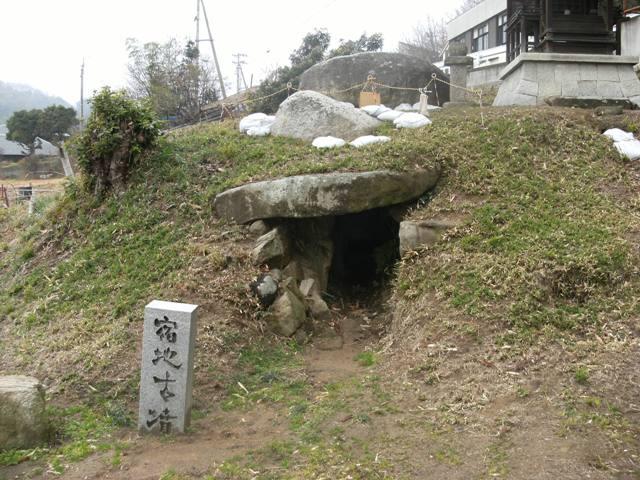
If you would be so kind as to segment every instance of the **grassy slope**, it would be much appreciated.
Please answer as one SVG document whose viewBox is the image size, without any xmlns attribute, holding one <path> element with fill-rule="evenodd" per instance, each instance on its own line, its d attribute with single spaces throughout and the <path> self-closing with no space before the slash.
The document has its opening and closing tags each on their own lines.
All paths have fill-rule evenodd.
<svg viewBox="0 0 640 480">
<path fill-rule="evenodd" d="M 442 164 L 446 175 L 430 204 L 411 213 L 414 218 L 462 218 L 462 225 L 437 246 L 406 258 L 399 266 L 391 309 L 395 313 L 392 334 L 398 353 L 433 341 L 434 323 L 478 343 L 513 347 L 513 358 L 546 341 L 611 331 L 612 326 L 632 325 L 638 313 L 637 237 L 640 202 L 627 166 L 583 114 L 561 110 L 489 111 L 486 129 L 480 129 L 477 113 L 452 112 L 440 114 L 432 127 L 417 131 L 390 132 L 394 141 L 367 149 L 320 152 L 293 140 L 242 138 L 231 125 L 206 125 L 174 133 L 143 164 L 129 189 L 96 206 L 77 186 L 70 186 L 68 196 L 35 221 L 0 213 L 0 348 L 3 373 L 29 372 L 47 381 L 57 402 L 95 405 L 104 423 L 127 423 L 119 417 L 135 402 L 140 313 L 145 303 L 156 296 L 205 305 L 197 378 L 202 387 L 236 378 L 232 360 L 239 349 L 238 373 L 252 350 L 241 350 L 258 333 L 245 327 L 255 310 L 243 287 L 251 276 L 243 230 L 215 220 L 211 207 L 214 196 L 224 189 L 250 181 L 300 173 L 381 168 L 407 169 L 422 165 Z M 395 368 L 431 374 L 438 369 L 418 355 Z"/>
</svg>

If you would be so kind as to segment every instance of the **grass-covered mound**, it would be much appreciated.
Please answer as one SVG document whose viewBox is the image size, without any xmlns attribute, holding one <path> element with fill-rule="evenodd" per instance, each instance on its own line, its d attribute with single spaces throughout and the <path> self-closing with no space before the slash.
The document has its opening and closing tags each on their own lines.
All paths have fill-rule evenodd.
<svg viewBox="0 0 640 480">
<path fill-rule="evenodd" d="M 460 118 L 456 115 L 441 115 L 428 135 L 426 154 L 443 162 L 446 173 L 429 204 L 413 213 L 413 219 L 447 218 L 457 220 L 459 227 L 448 233 L 444 241 L 405 260 L 398 272 L 394 302 L 399 327 L 409 318 L 419 320 L 421 308 L 438 301 L 477 320 L 481 327 L 497 326 L 503 331 L 505 342 L 543 330 L 549 333 L 566 330 L 581 332 L 609 323 L 631 319 L 640 312 L 637 300 L 640 290 L 638 235 L 640 231 L 640 198 L 634 173 L 589 120 L 588 114 L 567 110 L 533 110 L 516 113 L 497 110 L 488 114 L 487 129 L 478 129 L 477 118 Z M 626 128 L 638 129 L 631 119 Z"/>
<path fill-rule="evenodd" d="M 200 125 L 172 132 L 140 163 L 126 190 L 96 202 L 80 183 L 68 185 L 66 195 L 29 218 L 15 209 L 0 212 L 0 373 L 30 373 L 46 382 L 54 404 L 84 406 L 60 411 L 69 417 L 59 426 L 64 461 L 78 460 L 96 450 L 112 448 L 118 465 L 121 445 L 99 440 L 118 426 L 135 424 L 142 307 L 154 297 L 202 305 L 196 360 L 195 416 L 202 416 L 214 404 L 229 410 L 260 404 L 282 405 L 304 447 L 293 440 L 263 461 L 294 465 L 302 454 L 309 464 L 302 472 L 354 474 L 364 457 L 369 472 L 383 465 L 395 474 L 362 474 L 353 478 L 414 478 L 440 461 L 442 478 L 455 478 L 448 469 L 469 464 L 458 477 L 478 476 L 472 461 L 484 461 L 487 477 L 506 473 L 506 455 L 520 439 L 495 439 L 494 423 L 511 424 L 510 412 L 481 410 L 491 398 L 507 398 L 509 407 L 543 414 L 560 412 L 564 432 L 577 432 L 580 442 L 587 424 L 601 427 L 616 451 L 638 453 L 636 420 L 617 410 L 618 399 L 606 396 L 620 381 L 597 391 L 596 382 L 628 369 L 637 359 L 628 350 L 638 330 L 640 201 L 635 168 L 623 162 L 588 113 L 548 109 L 485 109 L 485 128 L 481 128 L 479 110 L 440 112 L 428 128 L 406 132 L 383 128 L 393 141 L 363 149 L 317 150 L 300 142 L 276 138 L 253 139 L 239 134 L 234 123 Z M 243 183 L 295 174 L 388 168 L 402 170 L 435 165 L 442 167 L 443 178 L 428 202 L 411 211 L 409 219 L 448 219 L 459 223 L 439 244 L 407 255 L 397 266 L 388 309 L 391 326 L 385 351 L 393 355 L 376 354 L 370 368 L 389 369 L 391 380 L 375 375 L 337 387 L 325 386 L 328 396 L 314 390 L 300 364 L 298 347 L 278 346 L 274 351 L 255 316 L 258 307 L 245 290 L 255 271 L 248 258 L 252 243 L 245 229 L 216 219 L 212 206 L 215 194 Z M 544 387 L 544 399 L 559 398 L 551 407 L 540 402 L 523 374 L 530 364 L 540 368 L 540 375 L 561 385 Z M 406 415 L 385 420 L 396 425 L 395 437 L 376 437 L 377 415 Z M 362 437 L 354 447 L 335 431 L 353 418 Z M 524 422 L 523 441 L 555 434 L 547 430 L 532 431 Z M 638 129 L 638 116 L 618 119 L 628 129 Z M 422 454 L 426 437 L 436 450 L 431 457 Z M 325 433 L 326 422 L 339 414 L 338 427 Z M 473 424 L 475 436 L 455 437 Z M 13 451 L 0 465 L 25 454 Z M 634 393 L 620 388 L 624 402 Z M 566 388 L 567 379 L 582 389 Z M 472 412 L 487 416 L 481 422 Z"/>
</svg>

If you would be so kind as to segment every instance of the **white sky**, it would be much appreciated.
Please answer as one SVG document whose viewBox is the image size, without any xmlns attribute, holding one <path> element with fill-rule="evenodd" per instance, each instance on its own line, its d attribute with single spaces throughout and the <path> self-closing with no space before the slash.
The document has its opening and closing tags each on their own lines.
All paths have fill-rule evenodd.
<svg viewBox="0 0 640 480">
<path fill-rule="evenodd" d="M 61 96 L 75 106 L 80 96 L 80 66 L 84 57 L 86 65 L 85 78 L 85 95 L 105 85 L 122 88 L 127 84 L 125 39 L 133 36 L 142 42 L 155 41 L 163 42 L 175 36 L 181 43 L 195 36 L 196 0 L 0 0 L 0 80 L 27 84 L 51 94 Z M 318 0 L 310 3 L 299 0 L 252 0 L 224 2 L 205 0 L 223 75 L 231 86 L 231 91 L 235 90 L 235 68 L 232 62 L 232 54 L 242 52 L 248 55 L 244 69 L 247 83 L 254 74 L 254 84 L 274 66 L 287 64 L 290 52 L 298 47 L 304 34 L 316 28 L 327 28 L 335 44 L 340 39 L 355 39 L 363 33 L 383 32 L 386 51 L 396 50 L 398 41 L 410 35 L 412 28 L 428 15 L 437 18 L 449 16 L 462 0 L 394 0 L 386 3 L 367 0 Z M 203 43 L 200 48 L 205 56 L 210 56 L 210 47 Z M 205 38 L 206 30 L 203 21 L 200 38 Z"/>
</svg>

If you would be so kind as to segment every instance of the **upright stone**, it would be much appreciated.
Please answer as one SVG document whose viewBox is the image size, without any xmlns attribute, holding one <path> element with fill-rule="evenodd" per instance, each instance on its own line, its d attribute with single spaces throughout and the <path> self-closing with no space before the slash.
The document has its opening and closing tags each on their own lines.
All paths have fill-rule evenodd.
<svg viewBox="0 0 640 480">
<path fill-rule="evenodd" d="M 467 93 L 467 80 L 469 67 L 473 65 L 473 58 L 467 55 L 467 50 L 464 44 L 454 42 L 450 45 L 448 55 L 445 59 L 444 65 L 450 67 L 450 101 L 447 105 L 461 105 L 468 104 Z"/>
<path fill-rule="evenodd" d="M 190 422 L 194 355 L 198 306 L 193 305 L 160 301 L 153 301 L 145 307 L 140 390 L 139 419 L 139 433 L 184 433 Z"/>
</svg>

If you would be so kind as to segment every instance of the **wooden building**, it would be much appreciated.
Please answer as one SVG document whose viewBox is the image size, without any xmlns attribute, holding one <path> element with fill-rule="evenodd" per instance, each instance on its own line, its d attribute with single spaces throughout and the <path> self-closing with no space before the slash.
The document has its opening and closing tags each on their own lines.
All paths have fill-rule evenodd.
<svg viewBox="0 0 640 480">
<path fill-rule="evenodd" d="M 613 0 L 507 0 L 507 60 L 512 61 L 521 53 L 532 51 L 548 53 L 612 54 L 616 49 L 616 36 L 612 28 L 616 21 Z"/>
</svg>

